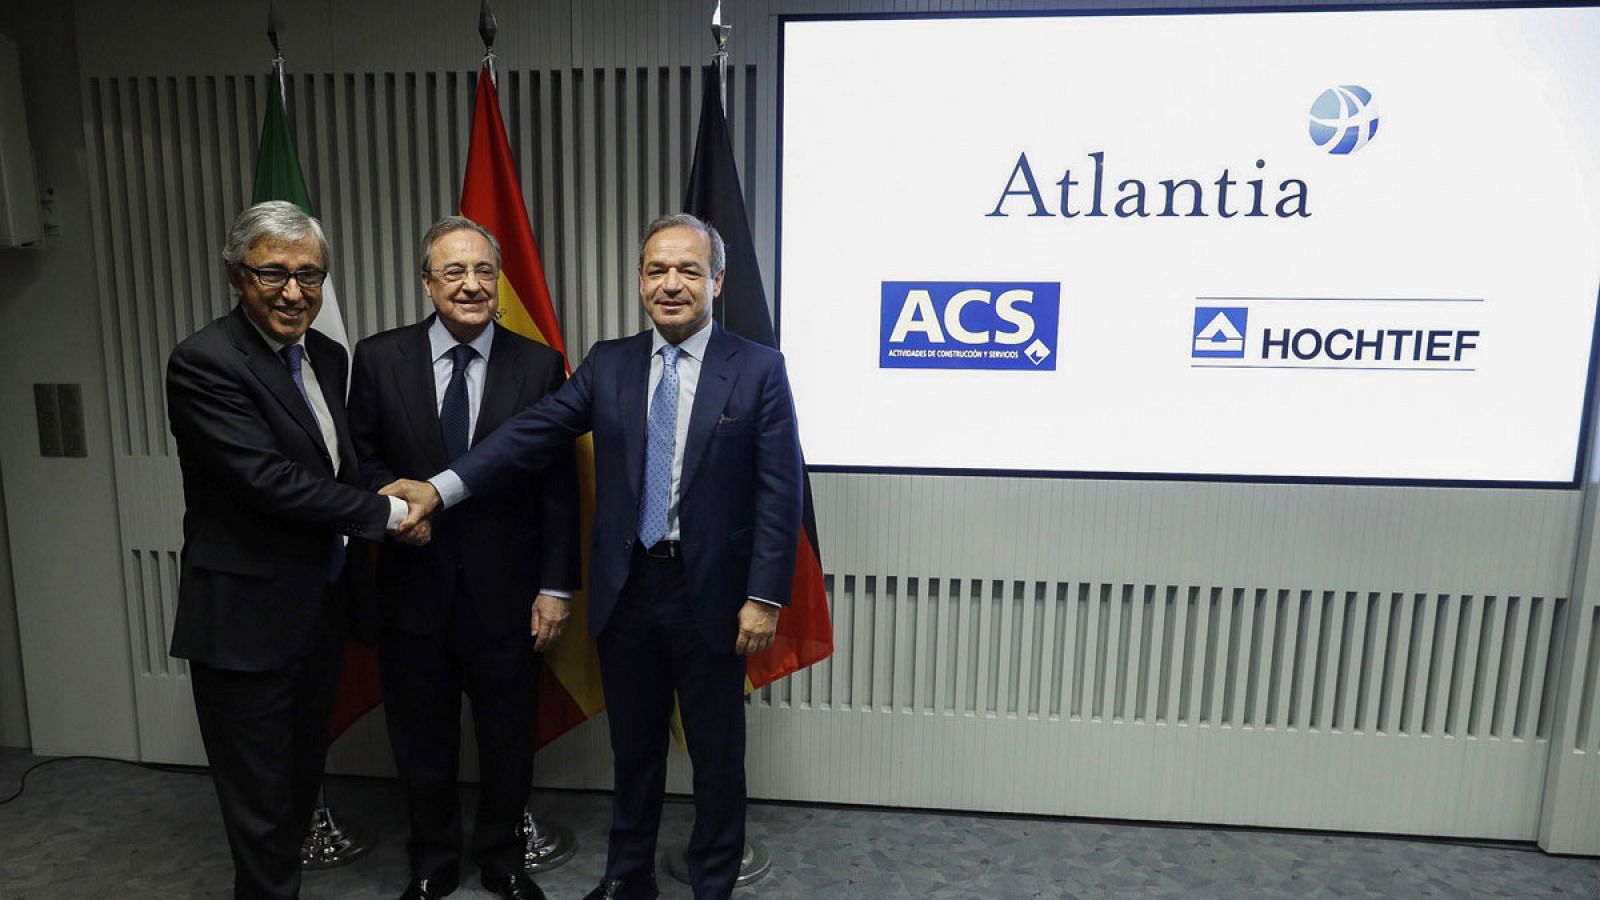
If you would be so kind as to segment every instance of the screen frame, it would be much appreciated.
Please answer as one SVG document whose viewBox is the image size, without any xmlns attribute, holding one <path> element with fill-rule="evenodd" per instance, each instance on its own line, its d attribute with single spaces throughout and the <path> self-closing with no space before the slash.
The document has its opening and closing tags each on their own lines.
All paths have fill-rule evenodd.
<svg viewBox="0 0 1600 900">
<path fill-rule="evenodd" d="M 789 23 L 867 21 L 968 20 L 1032 18 L 1231 16 L 1255 14 L 1417 11 L 1577 9 L 1600 8 L 1600 0 L 1550 0 L 1523 4 L 1507 0 L 1470 0 L 1466 2 L 1430 2 L 1331 4 L 1265 4 L 1253 6 L 1108 8 L 1068 10 L 981 10 L 836 13 L 787 13 L 778 15 L 774 221 L 773 319 L 775 340 L 782 351 L 784 140 L 787 36 Z M 1011 469 L 971 467 L 919 467 L 805 464 L 808 472 L 827 473 L 1179 482 L 1539 490 L 1581 490 L 1591 451 L 1597 373 L 1600 369 L 1600 287 L 1597 283 L 1576 451 L 1569 479 L 1557 481 L 1400 478 L 1118 471 Z"/>
</svg>

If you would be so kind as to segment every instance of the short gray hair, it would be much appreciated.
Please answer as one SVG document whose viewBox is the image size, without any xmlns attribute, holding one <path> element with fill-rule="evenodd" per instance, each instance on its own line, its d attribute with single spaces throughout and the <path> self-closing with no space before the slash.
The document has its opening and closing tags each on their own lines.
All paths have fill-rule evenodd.
<svg viewBox="0 0 1600 900">
<path fill-rule="evenodd" d="M 678 213 L 657 218 L 646 226 L 639 243 L 639 267 L 643 266 L 645 246 L 652 237 L 659 232 L 672 227 L 688 227 L 699 231 L 707 237 L 711 245 L 710 270 L 706 276 L 714 280 L 725 268 L 726 250 L 723 238 L 711 224 L 687 213 Z"/>
<path fill-rule="evenodd" d="M 321 253 L 323 266 L 327 268 L 330 258 L 328 244 L 320 222 L 292 202 L 277 200 L 252 205 L 240 214 L 229 229 L 221 257 L 230 268 L 240 265 L 251 249 L 262 240 L 270 238 L 287 243 L 302 242 L 308 235 L 315 237 Z"/>
<path fill-rule="evenodd" d="M 476 232 L 485 238 L 493 250 L 497 269 L 501 262 L 501 249 L 497 238 L 485 227 L 466 217 L 457 215 L 448 215 L 435 222 L 423 236 L 419 251 L 419 267 L 423 275 L 430 275 L 430 261 L 431 251 L 436 241 L 448 234 L 463 230 Z"/>
</svg>

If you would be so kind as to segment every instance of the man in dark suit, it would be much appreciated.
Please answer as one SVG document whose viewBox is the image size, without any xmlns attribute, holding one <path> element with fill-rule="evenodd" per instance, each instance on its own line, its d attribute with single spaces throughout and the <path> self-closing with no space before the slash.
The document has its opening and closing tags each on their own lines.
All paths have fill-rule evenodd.
<svg viewBox="0 0 1600 900">
<path fill-rule="evenodd" d="M 223 255 L 238 305 L 178 345 L 169 358 L 167 376 L 168 413 L 179 456 L 186 504 L 179 599 L 170 654 L 190 661 L 190 682 L 235 866 L 236 898 L 295 898 L 300 886 L 300 851 L 322 774 L 339 665 L 344 616 L 345 535 L 380 539 L 404 518 L 405 505 L 356 487 L 358 467 L 345 416 L 346 354 L 336 342 L 308 329 L 320 308 L 329 252 L 319 223 L 291 203 L 268 202 L 246 209 L 230 228 Z M 426 543 L 425 531 L 408 538 Z"/>
<path fill-rule="evenodd" d="M 449 894 L 458 884 L 463 837 L 457 784 L 461 695 L 464 689 L 472 701 L 481 783 L 474 835 L 474 854 L 487 888 L 506 898 L 543 898 L 543 893 L 522 873 L 524 845 L 518 828 L 531 786 L 539 655 L 564 627 L 579 568 L 576 469 L 570 441 L 551 466 L 503 491 L 480 494 L 434 517 L 432 543 L 422 548 L 388 544 L 378 551 L 377 590 L 380 612 L 379 650 L 390 739 L 408 799 L 410 883 L 400 900 L 429 900 Z M 561 354 L 495 325 L 500 253 L 495 237 L 470 219 L 451 215 L 433 225 L 422 240 L 421 281 L 437 312 L 422 322 L 366 338 L 356 347 L 350 406 L 351 427 L 364 481 L 374 489 L 400 478 L 423 478 L 444 468 L 517 411 L 559 388 L 567 380 Z"/>
<path fill-rule="evenodd" d="M 639 291 L 654 327 L 634 337 L 597 343 L 561 391 L 522 412 L 428 483 L 405 481 L 385 488 L 413 504 L 405 529 L 435 507 L 500 490 L 528 476 L 551 451 L 592 430 L 596 457 L 596 505 L 590 579 L 590 626 L 597 638 L 614 756 L 613 816 L 605 878 L 587 897 L 647 900 L 657 896 L 653 857 L 664 791 L 669 718 L 676 691 L 694 770 L 696 818 L 686 857 L 696 898 L 727 898 L 734 886 L 745 841 L 744 656 L 771 645 L 780 608 L 788 603 L 802 503 L 802 472 L 792 399 L 780 353 L 730 334 L 711 322 L 712 299 L 721 288 L 724 249 L 714 229 L 690 215 L 660 218 L 647 228 L 640 256 Z"/>
</svg>

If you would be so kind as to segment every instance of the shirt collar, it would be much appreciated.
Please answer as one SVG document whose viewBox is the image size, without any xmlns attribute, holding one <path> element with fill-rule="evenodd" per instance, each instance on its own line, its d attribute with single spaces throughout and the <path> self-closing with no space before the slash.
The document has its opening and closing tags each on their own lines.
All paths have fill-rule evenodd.
<svg viewBox="0 0 1600 900">
<path fill-rule="evenodd" d="M 247 313 L 244 317 L 250 326 L 265 342 L 274 354 L 281 354 L 282 349 L 291 344 L 285 344 L 275 339 L 258 327 Z M 304 334 L 300 339 L 294 342 L 295 345 L 304 345 L 305 341 Z"/>
<path fill-rule="evenodd" d="M 448 331 L 439 317 L 435 315 L 428 329 L 431 359 L 436 362 L 459 343 Z M 468 343 L 487 364 L 489 358 L 494 336 L 495 323 L 491 322 L 477 337 Z"/>
<path fill-rule="evenodd" d="M 710 323 L 677 345 L 682 353 L 698 361 L 703 361 L 712 331 L 715 327 L 714 323 Z M 658 329 L 651 328 L 652 346 L 651 351 L 653 356 L 669 343 L 661 334 Z"/>
</svg>

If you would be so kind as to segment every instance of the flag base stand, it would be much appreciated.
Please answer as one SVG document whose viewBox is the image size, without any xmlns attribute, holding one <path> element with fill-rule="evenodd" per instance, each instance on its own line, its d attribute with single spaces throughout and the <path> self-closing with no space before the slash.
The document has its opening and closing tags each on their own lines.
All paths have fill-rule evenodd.
<svg viewBox="0 0 1600 900">
<path fill-rule="evenodd" d="M 332 868 L 348 864 L 371 849 L 355 835 L 342 829 L 336 821 L 330 808 L 320 804 L 313 812 L 309 830 L 302 844 L 301 863 L 303 870 L 310 871 Z"/>
<path fill-rule="evenodd" d="M 554 869 L 568 862 L 576 854 L 577 842 L 572 829 L 560 824 L 542 824 L 536 821 L 530 812 L 525 810 L 518 832 L 525 844 L 524 859 L 524 870 L 531 874 L 537 874 Z"/>
<path fill-rule="evenodd" d="M 740 871 L 735 883 L 735 887 L 745 887 L 762 879 L 770 872 L 771 864 L 769 853 L 761 843 L 753 839 L 747 839 L 740 866 Z M 675 846 L 663 855 L 663 864 L 668 874 L 678 881 L 685 884 L 690 883 L 685 846 Z"/>
</svg>

